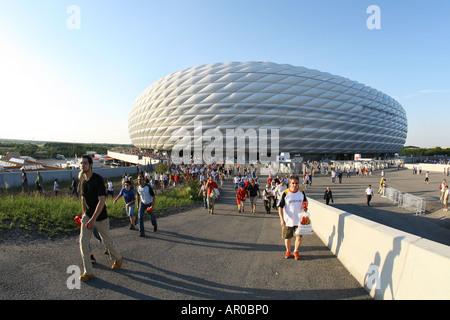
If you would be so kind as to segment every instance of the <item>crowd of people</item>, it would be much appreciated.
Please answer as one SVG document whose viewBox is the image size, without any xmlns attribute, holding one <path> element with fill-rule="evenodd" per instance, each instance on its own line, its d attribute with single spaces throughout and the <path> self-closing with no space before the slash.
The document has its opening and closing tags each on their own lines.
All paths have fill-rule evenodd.
<svg viewBox="0 0 450 320">
<path fill-rule="evenodd" d="M 249 200 L 250 212 L 256 213 L 258 199 L 262 199 L 264 206 L 265 214 L 271 214 L 272 210 L 279 214 L 282 229 L 282 236 L 285 240 L 286 252 L 285 258 L 291 258 L 290 249 L 293 237 L 296 237 L 293 254 L 295 259 L 299 259 L 298 249 L 301 243 L 301 235 L 296 233 L 301 213 L 307 210 L 307 200 L 305 192 L 299 188 L 299 176 L 283 176 L 270 177 L 265 181 L 260 181 L 260 177 L 256 175 L 256 170 L 251 170 L 244 168 L 227 168 L 218 164 L 189 165 L 184 164 L 180 165 L 171 165 L 170 174 L 162 173 L 151 173 L 145 170 L 139 173 L 139 179 L 142 189 L 146 186 L 155 193 L 143 197 L 152 198 L 144 206 L 140 205 L 139 214 L 139 222 L 143 221 L 143 215 L 149 206 L 154 205 L 156 190 L 164 191 L 182 181 L 193 180 L 197 181 L 199 186 L 198 196 L 203 198 L 203 204 L 210 214 L 214 214 L 215 202 L 220 196 L 220 191 L 225 180 L 233 180 L 235 188 L 235 195 L 238 213 L 245 213 L 247 200 Z M 115 203 L 120 197 L 124 196 L 128 214 L 135 209 L 129 209 L 138 201 L 131 195 L 132 183 L 127 175 L 122 178 L 125 186 L 114 200 Z M 136 222 L 130 215 L 130 230 Z M 156 231 L 156 220 L 151 213 L 153 227 Z M 139 230 L 143 233 L 144 226 L 140 224 Z M 303 184 L 307 184 L 306 176 L 303 176 Z M 260 189 L 261 182 L 265 187 Z M 140 195 L 143 191 L 136 192 Z M 295 198 L 292 203 L 293 193 Z M 237 172 L 233 177 L 233 171 Z"/>
<path fill-rule="evenodd" d="M 297 261 L 300 257 L 299 250 L 303 235 L 299 232 L 302 216 L 308 211 L 308 202 L 305 191 L 300 188 L 301 178 L 296 175 L 268 177 L 267 181 L 262 181 L 260 177 L 256 175 L 256 170 L 229 168 L 216 164 L 192 164 L 170 165 L 167 172 L 154 172 L 138 169 L 137 185 L 126 173 L 122 178 L 119 194 L 114 198 L 114 187 L 112 181 L 108 178 L 105 186 L 103 178 L 92 171 L 92 159 L 88 156 L 83 156 L 78 186 L 72 186 L 78 191 L 81 197 L 83 214 L 80 223 L 80 250 L 83 262 L 84 271 L 80 278 L 85 282 L 94 277 L 92 268 L 93 256 L 90 249 L 89 242 L 92 235 L 99 235 L 112 262 L 112 269 L 120 269 L 123 260 L 122 256 L 115 246 L 109 234 L 109 221 L 105 201 L 108 196 L 112 196 L 114 205 L 123 197 L 125 205 L 125 210 L 130 222 L 130 229 L 134 230 L 138 224 L 139 237 L 145 237 L 144 216 L 149 213 L 154 232 L 158 229 L 157 221 L 154 210 L 157 196 L 157 191 L 164 192 L 184 181 L 194 181 L 198 183 L 199 191 L 198 195 L 203 197 L 203 203 L 209 214 L 214 214 L 215 201 L 220 197 L 220 191 L 225 180 L 233 181 L 238 214 L 246 213 L 246 204 L 249 199 L 250 213 L 256 214 L 258 199 L 262 199 L 265 214 L 278 213 L 286 251 L 285 258 L 291 258 L 292 241 L 295 237 L 293 256 Z M 440 187 L 441 193 L 441 201 L 445 206 L 444 210 L 448 211 L 448 201 L 449 193 L 445 178 Z M 311 186 L 315 171 L 311 170 L 303 175 L 302 183 L 305 189 Z M 343 171 L 338 168 L 333 168 L 331 172 L 331 182 L 335 183 L 336 176 L 341 184 Z M 323 196 L 326 204 L 334 201 L 331 188 L 327 187 Z M 369 207 L 374 192 L 370 184 L 364 192 Z M 378 194 L 383 193 L 386 186 L 386 179 L 382 170 Z M 371 170 L 358 171 L 354 173 L 370 176 Z M 135 217 L 135 210 L 137 206 L 138 218 Z"/>
<path fill-rule="evenodd" d="M 249 198 L 251 210 L 249 211 L 252 213 L 256 213 L 256 209 L 257 199 L 262 199 L 266 214 L 271 214 L 271 210 L 273 209 L 277 210 L 277 204 L 281 198 L 283 192 L 286 190 L 289 183 L 289 176 L 281 177 L 278 175 L 273 179 L 270 175 L 265 184 L 263 181 L 264 188 L 260 190 L 260 178 L 257 176 L 252 176 L 249 174 L 237 174 L 233 179 L 236 192 L 236 200 L 238 207 L 238 213 L 245 212 L 245 203 L 247 198 Z"/>
<path fill-rule="evenodd" d="M 246 201 L 248 197 L 250 201 L 250 213 L 256 213 L 256 208 L 257 200 L 262 198 L 265 210 L 265 214 L 270 214 L 273 208 L 279 215 L 286 252 L 285 253 L 285 258 L 291 258 L 291 253 L 292 239 L 295 237 L 293 256 L 296 260 L 300 260 L 299 249 L 301 243 L 302 235 L 299 231 L 301 217 L 303 212 L 307 212 L 307 198 L 305 192 L 299 188 L 300 183 L 297 175 L 281 177 L 278 175 L 273 179 L 270 175 L 265 183 L 265 188 L 261 191 L 259 187 L 261 181 L 259 177 L 248 174 L 242 175 L 238 174 L 233 178 L 236 194 L 236 200 L 238 207 L 238 213 L 244 213 Z M 303 185 L 308 185 L 308 181 L 305 174 L 303 180 Z"/>
</svg>

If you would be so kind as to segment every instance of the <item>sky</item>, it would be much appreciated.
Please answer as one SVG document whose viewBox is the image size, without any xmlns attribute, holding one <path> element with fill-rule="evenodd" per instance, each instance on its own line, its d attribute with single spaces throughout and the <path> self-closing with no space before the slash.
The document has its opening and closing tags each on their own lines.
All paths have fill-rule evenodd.
<svg viewBox="0 0 450 320">
<path fill-rule="evenodd" d="M 92 143 L 131 143 L 128 131 L 128 118 L 131 106 L 140 93 L 161 77 L 176 71 L 208 63 L 238 61 L 267 61 L 309 68 L 342 76 L 374 88 L 396 99 L 405 109 L 408 120 L 408 136 L 405 144 L 421 147 L 449 146 L 450 98 L 450 0 L 390 0 L 192 0 L 128 0 L 0 0 L 0 139 L 13 139 Z M 378 11 L 367 10 L 373 5 L 377 6 Z"/>
</svg>

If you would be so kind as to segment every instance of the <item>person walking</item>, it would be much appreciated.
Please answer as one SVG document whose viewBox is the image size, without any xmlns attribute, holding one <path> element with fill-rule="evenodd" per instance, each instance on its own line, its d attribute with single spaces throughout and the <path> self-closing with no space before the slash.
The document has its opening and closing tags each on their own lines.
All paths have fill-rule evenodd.
<svg viewBox="0 0 450 320">
<path fill-rule="evenodd" d="M 443 199 L 445 191 L 445 188 L 447 184 L 446 181 L 446 180 L 445 178 L 441 184 L 440 184 L 439 188 L 441 193 L 440 198 L 440 203 L 443 203 Z"/>
<path fill-rule="evenodd" d="M 113 183 L 110 178 L 107 178 L 107 193 L 106 197 L 108 197 L 108 195 L 111 195 L 111 198 L 114 198 L 114 193 L 113 189 L 114 187 Z"/>
<path fill-rule="evenodd" d="M 208 212 L 211 214 L 215 213 L 214 212 L 214 208 L 215 202 L 217 195 L 216 196 L 216 191 L 218 191 L 218 185 L 215 181 L 212 176 L 209 176 L 208 179 L 206 186 L 207 186 L 207 198 Z"/>
<path fill-rule="evenodd" d="M 303 190 L 299 189 L 299 179 L 297 175 L 291 175 L 289 179 L 289 188 L 284 191 L 278 205 L 278 211 L 280 219 L 280 223 L 282 228 L 282 237 L 284 241 L 286 251 L 285 258 L 290 258 L 291 254 L 290 251 L 293 237 L 297 228 L 300 223 L 300 214 L 307 211 L 307 200 L 306 195 Z M 295 260 L 299 260 L 300 258 L 298 251 L 301 245 L 302 235 L 295 235 L 296 237 L 294 248 L 294 256 Z"/>
<path fill-rule="evenodd" d="M 331 179 L 332 183 L 335 183 L 336 176 L 336 172 L 337 171 L 333 170 L 331 172 Z"/>
<path fill-rule="evenodd" d="M 201 194 L 202 196 L 203 194 L 203 201 L 205 209 L 208 209 L 207 200 L 207 181 L 205 180 L 203 180 L 198 196 L 199 198 Z"/>
<path fill-rule="evenodd" d="M 263 200 L 266 214 L 270 214 L 271 208 L 271 199 L 274 197 L 272 188 L 271 187 L 268 183 L 263 191 Z"/>
<path fill-rule="evenodd" d="M 39 173 L 41 172 L 37 172 L 36 185 L 37 190 L 39 194 L 42 194 L 43 192 L 43 179 L 41 174 Z"/>
<path fill-rule="evenodd" d="M 112 269 L 119 269 L 123 263 L 123 258 L 111 240 L 109 233 L 109 220 L 105 204 L 106 190 L 103 178 L 92 171 L 93 162 L 91 156 L 85 155 L 82 157 L 81 168 L 83 173 L 83 177 L 81 185 L 82 218 L 80 232 L 80 248 L 84 269 L 84 273 L 80 276 L 80 280 L 85 281 L 94 278 L 92 263 L 90 256 L 89 242 L 95 227 L 98 231 L 109 254 L 110 258 L 113 262 Z"/>
<path fill-rule="evenodd" d="M 249 195 L 250 199 L 251 209 L 251 213 L 256 213 L 256 207 L 257 197 L 261 198 L 261 194 L 259 188 L 259 187 L 256 183 L 255 179 L 252 179 L 250 186 L 248 188 Z"/>
<path fill-rule="evenodd" d="M 69 189 L 71 190 L 71 194 L 73 198 L 74 194 L 77 198 L 79 197 L 78 190 L 78 183 L 75 178 L 76 177 L 72 177 L 71 185 Z"/>
<path fill-rule="evenodd" d="M 236 176 L 234 178 L 235 190 L 238 190 L 239 186 L 239 183 L 241 179 L 239 178 L 241 177 L 236 174 Z"/>
<path fill-rule="evenodd" d="M 139 221 L 139 225 L 140 237 L 145 237 L 144 218 L 145 212 L 146 210 L 150 214 L 151 222 L 154 228 L 155 233 L 157 230 L 157 223 L 156 218 L 153 211 L 155 204 L 156 197 L 155 193 L 150 185 L 145 183 L 145 177 L 142 175 L 138 175 L 137 197 L 137 201 L 139 204 L 139 215 L 138 217 Z"/>
<path fill-rule="evenodd" d="M 383 188 L 385 179 L 386 178 L 382 177 L 379 184 L 379 188 L 377 193 L 380 194 L 384 195 Z"/>
<path fill-rule="evenodd" d="M 22 193 L 26 192 L 25 191 L 25 189 L 27 193 L 29 192 L 29 188 L 28 184 L 27 175 L 24 169 L 25 168 L 21 168 L 21 174 L 22 180 L 21 184 L 22 188 Z"/>
<path fill-rule="evenodd" d="M 446 184 L 444 193 L 443 197 L 444 211 L 448 211 L 448 207 L 449 193 L 448 184 L 447 186 Z"/>
<path fill-rule="evenodd" d="M 374 193 L 372 188 L 370 184 L 367 189 L 366 187 L 365 194 L 365 196 L 367 200 L 367 205 L 370 206 L 370 202 L 372 199 L 373 193 Z"/>
<path fill-rule="evenodd" d="M 279 185 L 276 186 L 274 190 L 274 200 L 275 204 L 274 208 L 276 209 L 278 205 L 278 203 L 281 198 L 283 193 L 287 188 L 287 187 L 284 180 L 281 180 Z"/>
<path fill-rule="evenodd" d="M 59 188 L 58 179 L 54 179 L 53 191 L 55 196 L 58 196 L 59 192 Z"/>
<path fill-rule="evenodd" d="M 118 196 L 114 199 L 113 204 L 117 204 L 116 203 L 123 195 L 125 203 L 126 213 L 130 220 L 130 230 L 135 230 L 135 218 L 134 214 L 135 208 L 135 201 L 136 199 L 134 191 L 131 189 L 131 185 L 130 181 L 126 181 Z"/>
<path fill-rule="evenodd" d="M 236 193 L 236 199 L 238 206 L 238 211 L 239 213 L 244 212 L 245 207 L 244 207 L 247 195 L 248 195 L 248 192 L 246 188 L 245 190 L 245 184 L 246 183 L 242 182 L 239 184 L 239 188 Z"/>
<path fill-rule="evenodd" d="M 326 201 L 326 205 L 330 205 L 329 204 L 330 199 L 333 203 L 334 202 L 332 192 L 330 188 L 331 187 L 327 187 L 327 188 L 324 194 L 324 200 Z"/>
</svg>

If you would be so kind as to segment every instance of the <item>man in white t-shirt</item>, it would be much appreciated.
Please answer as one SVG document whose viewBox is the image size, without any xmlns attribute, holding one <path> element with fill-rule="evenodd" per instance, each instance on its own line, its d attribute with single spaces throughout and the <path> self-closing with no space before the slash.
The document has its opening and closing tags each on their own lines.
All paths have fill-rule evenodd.
<svg viewBox="0 0 450 320">
<path fill-rule="evenodd" d="M 234 178 L 235 190 L 239 189 L 238 188 L 238 185 L 240 181 L 240 178 L 237 174 Z"/>
<path fill-rule="evenodd" d="M 155 172 L 155 181 L 156 187 L 159 187 L 160 175 L 159 173 Z"/>
<path fill-rule="evenodd" d="M 365 191 L 365 196 L 367 199 L 367 205 L 370 206 L 370 202 L 372 198 L 373 194 L 373 190 L 370 184 L 367 189 Z"/>
<path fill-rule="evenodd" d="M 445 207 L 444 206 L 444 211 L 448 211 L 448 207 L 449 193 L 448 184 L 447 186 L 446 184 L 444 189 L 445 189 L 443 197 L 443 203 Z"/>
<path fill-rule="evenodd" d="M 444 179 L 440 186 L 441 195 L 440 198 L 440 203 L 443 203 L 443 201 L 445 190 L 445 186 L 447 185 L 446 180 L 447 179 Z"/>
<path fill-rule="evenodd" d="M 155 204 L 156 196 L 153 190 L 150 185 L 145 183 L 145 178 L 142 174 L 138 177 L 137 196 L 137 201 L 139 204 L 139 225 L 140 237 L 145 237 L 144 222 L 144 216 L 146 211 L 150 214 L 151 222 L 154 228 L 155 233 L 157 230 L 157 225 L 156 218 L 154 214 L 153 209 Z"/>
<path fill-rule="evenodd" d="M 161 185 L 164 191 L 167 189 L 168 185 L 168 177 L 166 173 L 163 173 L 161 176 Z"/>
<path fill-rule="evenodd" d="M 290 248 L 292 243 L 292 239 L 297 228 L 300 223 L 300 215 L 303 211 L 307 212 L 307 199 L 305 193 L 299 189 L 299 178 L 295 175 L 291 175 L 289 179 L 289 189 L 286 189 L 282 194 L 281 198 L 278 203 L 278 209 L 282 230 L 282 237 L 285 241 L 286 253 L 285 258 L 290 258 Z M 298 250 L 301 244 L 301 235 L 296 235 L 296 240 L 294 246 L 294 256 L 296 260 L 299 260 L 299 255 Z"/>
<path fill-rule="evenodd" d="M 275 192 L 276 206 L 278 206 L 278 202 L 281 200 L 283 192 L 287 189 L 287 187 L 284 180 L 281 180 L 279 184 L 275 187 L 274 192 Z"/>
</svg>

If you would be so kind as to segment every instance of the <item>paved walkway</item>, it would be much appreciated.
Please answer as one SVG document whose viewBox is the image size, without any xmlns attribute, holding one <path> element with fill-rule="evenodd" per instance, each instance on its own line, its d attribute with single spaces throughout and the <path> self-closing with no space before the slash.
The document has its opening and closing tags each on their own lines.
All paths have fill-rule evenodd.
<svg viewBox="0 0 450 320">
<path fill-rule="evenodd" d="M 301 249 L 302 260 L 284 259 L 284 248 L 279 219 L 276 214 L 265 215 L 261 201 L 256 214 L 239 214 L 235 203 L 234 188 L 231 183 L 226 183 L 216 207 L 215 214 L 210 216 L 204 208 L 200 208 L 167 216 L 159 219 L 159 229 L 156 233 L 148 231 L 145 238 L 138 238 L 138 231 L 132 231 L 125 227 L 116 228 L 111 231 L 112 238 L 125 258 L 121 270 L 113 271 L 108 268 L 111 264 L 101 245 L 93 237 L 91 241 L 98 264 L 95 268 L 96 278 L 81 284 L 81 289 L 68 290 L 66 282 L 69 276 L 67 269 L 70 265 L 82 266 L 78 245 L 78 236 L 52 241 L 37 241 L 26 244 L 0 243 L 0 299 L 143 299 L 186 300 L 186 305 L 192 300 L 266 300 L 315 299 L 370 299 L 369 295 L 325 246 L 317 236 L 305 236 Z M 150 227 L 150 221 L 145 224 Z"/>
<path fill-rule="evenodd" d="M 424 183 L 425 173 L 418 175 L 413 175 L 411 170 L 392 168 L 385 170 L 387 185 L 400 191 L 425 198 L 427 202 L 427 214 L 417 216 L 414 212 L 400 208 L 388 199 L 382 197 L 377 194 L 381 174 L 380 170 L 375 171 L 372 177 L 357 177 L 352 173 L 349 179 L 344 175 L 341 185 L 337 178 L 335 183 L 331 183 L 331 176 L 315 175 L 312 186 L 306 190 L 307 195 L 319 201 L 324 201 L 323 196 L 327 186 L 331 187 L 334 198 L 334 203 L 330 203 L 331 206 L 376 222 L 434 241 L 450 246 L 450 212 L 443 212 L 443 205 L 439 203 L 440 190 L 439 185 L 446 176 L 442 173 L 430 172 L 430 184 Z M 364 191 L 370 183 L 373 187 L 375 194 L 370 207 L 367 206 Z"/>
</svg>

